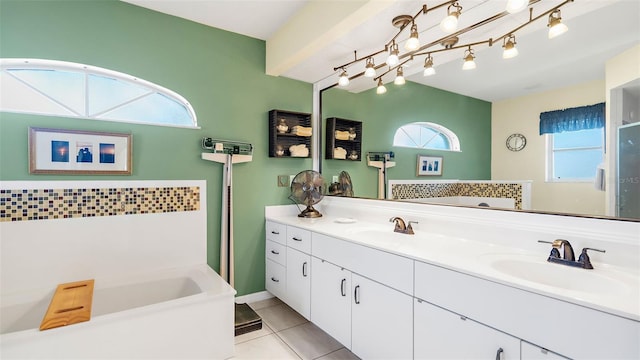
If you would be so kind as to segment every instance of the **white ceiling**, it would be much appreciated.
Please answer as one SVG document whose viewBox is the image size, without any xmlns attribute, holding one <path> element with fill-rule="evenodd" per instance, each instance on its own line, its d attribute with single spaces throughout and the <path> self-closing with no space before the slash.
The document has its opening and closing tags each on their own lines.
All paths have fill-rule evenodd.
<svg viewBox="0 0 640 360">
<path fill-rule="evenodd" d="M 502 43 L 475 47 L 477 70 L 461 71 L 464 49 L 433 54 L 437 75 L 429 77 L 422 77 L 424 56 L 417 57 L 405 70 L 405 76 L 411 81 L 489 101 L 497 101 L 604 78 L 606 61 L 627 49 L 640 43 L 640 0 L 576 0 L 562 7 L 562 18 L 570 32 L 550 41 L 547 36 L 546 16 L 515 33 L 519 57 L 507 60 L 502 59 Z M 326 26 L 320 35 L 313 25 L 331 23 L 327 17 L 335 17 L 335 23 L 347 19 L 345 14 L 328 10 L 330 6 L 345 6 L 336 1 L 318 0 L 122 0 L 129 3 L 222 29 L 265 40 L 270 51 L 269 43 L 276 43 L 283 34 L 282 28 L 303 22 L 304 26 L 298 26 L 293 29 L 297 34 L 314 33 L 308 36 L 309 40 L 316 40 L 325 36 L 333 40 L 326 44 L 320 41 L 291 45 L 302 50 L 295 56 L 291 56 L 278 75 L 317 84 L 322 88 L 336 82 L 338 74 L 332 69 L 353 60 L 355 49 L 359 58 L 382 49 L 398 30 L 391 25 L 391 19 L 400 14 L 416 15 L 425 3 L 430 9 L 444 0 L 357 0 L 361 3 L 376 2 L 374 11 L 352 13 L 347 25 Z M 529 19 L 529 11 L 522 11 L 461 36 L 460 44 L 500 37 Z M 507 0 L 458 0 L 463 9 L 459 27 L 463 28 L 502 11 Z M 437 26 L 446 11 L 442 8 L 416 18 L 422 44 L 430 43 L 444 36 Z M 356 92 L 371 88 L 375 85 L 371 79 L 362 77 L 351 81 L 347 89 Z M 562 0 L 544 0 L 534 5 L 533 17 L 563 2 Z M 350 75 L 360 73 L 364 66 L 363 62 L 346 68 Z M 319 14 L 311 23 L 302 16 L 312 8 Z M 402 55 L 404 42 L 409 35 L 407 29 L 398 38 Z M 395 71 L 383 77 L 385 83 L 393 82 Z M 384 63 L 386 55 L 375 56 L 376 65 Z M 439 44 L 428 50 L 442 49 Z"/>
</svg>

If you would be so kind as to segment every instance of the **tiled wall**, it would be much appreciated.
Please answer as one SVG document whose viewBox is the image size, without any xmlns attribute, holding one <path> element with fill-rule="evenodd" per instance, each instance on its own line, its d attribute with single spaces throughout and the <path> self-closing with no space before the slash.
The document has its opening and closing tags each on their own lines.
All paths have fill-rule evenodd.
<svg viewBox="0 0 640 360">
<path fill-rule="evenodd" d="M 21 189 L 0 189 L 0 222 L 38 220 L 139 214 L 195 211 L 200 209 L 200 187 L 176 186 L 178 187 L 135 187 L 107 188 Z"/>
<path fill-rule="evenodd" d="M 407 184 L 393 184 L 391 190 L 393 199 L 412 199 L 442 197 L 462 196 L 477 197 L 510 198 L 515 199 L 515 209 L 522 209 L 522 195 L 523 197 L 522 185 L 518 183 L 471 183 L 465 182 L 457 183 Z"/>
</svg>

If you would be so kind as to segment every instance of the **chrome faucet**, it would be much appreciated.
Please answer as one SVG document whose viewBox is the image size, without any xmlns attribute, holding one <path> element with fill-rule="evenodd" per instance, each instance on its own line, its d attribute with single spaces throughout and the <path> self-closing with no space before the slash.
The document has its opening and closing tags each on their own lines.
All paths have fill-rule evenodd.
<svg viewBox="0 0 640 360">
<path fill-rule="evenodd" d="M 537 241 L 540 243 L 545 243 L 552 244 L 552 249 L 547 261 L 550 262 L 587 269 L 593 269 L 593 266 L 587 253 L 588 250 L 591 250 L 605 253 L 607 251 L 593 248 L 583 248 L 577 262 L 575 259 L 575 255 L 569 240 L 557 239 L 552 242 L 540 240 Z M 563 252 L 562 258 L 560 255 L 561 248 Z"/>
<path fill-rule="evenodd" d="M 418 223 L 418 222 L 413 221 L 409 221 L 407 225 L 403 219 L 399 217 L 393 217 L 388 221 L 390 222 L 394 222 L 395 224 L 394 232 L 413 235 L 414 233 L 413 229 L 411 225 L 411 224 Z"/>
</svg>

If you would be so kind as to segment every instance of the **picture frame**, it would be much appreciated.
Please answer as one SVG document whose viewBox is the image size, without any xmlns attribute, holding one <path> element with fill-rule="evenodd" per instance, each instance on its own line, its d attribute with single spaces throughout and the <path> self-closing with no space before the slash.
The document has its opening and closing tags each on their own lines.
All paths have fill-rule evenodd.
<svg viewBox="0 0 640 360">
<path fill-rule="evenodd" d="M 417 176 L 438 176 L 442 175 L 443 161 L 443 157 L 437 156 L 422 155 L 418 155 L 417 160 Z"/>
<path fill-rule="evenodd" d="M 29 127 L 29 173 L 34 174 L 111 175 L 132 175 L 132 134 L 118 133 Z"/>
</svg>

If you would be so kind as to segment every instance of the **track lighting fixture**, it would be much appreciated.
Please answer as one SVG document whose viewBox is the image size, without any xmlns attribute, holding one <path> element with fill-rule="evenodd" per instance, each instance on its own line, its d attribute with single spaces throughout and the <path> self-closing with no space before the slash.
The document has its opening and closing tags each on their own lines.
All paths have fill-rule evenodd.
<svg viewBox="0 0 640 360">
<path fill-rule="evenodd" d="M 347 86 L 349 83 L 350 82 L 349 77 L 345 69 L 343 69 L 343 70 L 339 77 L 338 84 L 341 86 Z"/>
<path fill-rule="evenodd" d="M 418 49 L 420 47 L 420 43 L 418 37 L 417 25 L 414 22 L 411 27 L 410 38 L 406 41 L 405 45 L 405 49 L 409 51 L 413 51 Z"/>
<path fill-rule="evenodd" d="M 469 49 L 465 51 L 464 62 L 462 68 L 464 70 L 471 70 L 476 68 L 476 64 L 474 60 L 475 58 L 473 51 L 470 46 Z"/>
<path fill-rule="evenodd" d="M 395 66 L 399 61 L 399 53 L 398 46 L 394 41 L 391 46 L 389 53 L 389 55 L 386 61 L 387 65 L 391 66 Z"/>
<path fill-rule="evenodd" d="M 527 6 L 529 2 L 528 0 L 508 0 L 507 3 L 506 7 L 506 11 L 512 14 L 515 13 L 519 12 L 525 9 Z"/>
<path fill-rule="evenodd" d="M 397 73 L 394 82 L 395 85 L 403 85 L 405 84 L 405 80 L 402 66 L 399 66 L 397 69 Z"/>
<path fill-rule="evenodd" d="M 425 56 L 423 70 L 424 77 L 436 74 L 432 55 L 439 52 L 464 51 L 462 70 L 476 69 L 474 49 L 485 45 L 490 47 L 502 41 L 503 58 L 508 59 L 518 55 L 515 33 L 526 27 L 548 17 L 549 39 L 568 31 L 566 25 L 562 24 L 560 9 L 575 0 L 562 0 L 556 5 L 550 5 L 544 10 L 534 13 L 535 8 L 546 6 L 549 2 L 541 0 L 506 0 L 507 4 L 506 11 L 500 11 L 458 31 L 457 25 L 462 9 L 457 0 L 442 0 L 442 3 L 428 7 L 425 3 L 415 15 L 398 15 L 392 19 L 391 25 L 398 29 L 397 33 L 385 43 L 383 48 L 360 58 L 354 50 L 354 60 L 333 68 L 334 72 L 338 71 L 340 75 L 338 86 L 347 86 L 350 80 L 362 76 L 372 78 L 377 87 L 376 93 L 382 94 L 387 91 L 383 81 L 383 77 L 390 77 L 392 72 L 396 72 L 394 83 L 400 85 L 405 84 L 404 70 L 409 76 L 420 70 L 412 68 L 405 69 L 410 61 L 419 56 Z M 433 11 L 440 11 L 447 8 L 447 16 L 440 24 L 441 29 L 450 34 L 426 41 L 427 45 L 421 45 L 418 30 L 418 18 Z M 515 16 L 512 21 L 502 21 L 501 25 L 486 26 L 501 18 L 507 17 L 529 6 L 529 17 L 525 21 L 522 16 Z M 461 39 L 468 38 L 465 34 L 470 33 L 486 34 L 493 31 L 493 36 L 487 36 L 486 40 L 462 43 Z M 356 63 L 364 63 L 364 69 L 358 70 L 358 74 L 350 78 L 346 69 Z M 384 60 L 387 69 L 377 73 L 374 60 L 376 56 L 381 64 Z M 405 38 L 408 31 L 410 35 L 404 44 L 402 55 L 399 50 L 398 40 L 403 38 L 403 31 Z M 496 31 L 505 31 L 500 27 L 505 27 L 515 22 L 521 24 L 501 34 L 495 34 Z M 433 48 L 441 45 L 443 48 Z"/>
<path fill-rule="evenodd" d="M 432 54 L 428 54 L 427 58 L 425 58 L 425 60 L 423 76 L 428 76 L 435 75 L 436 72 L 434 67 L 433 66 L 433 59 L 431 55 Z"/>
<path fill-rule="evenodd" d="M 364 76 L 367 77 L 372 78 L 376 76 L 376 73 L 374 61 L 373 57 L 369 57 L 366 61 Z"/>
<path fill-rule="evenodd" d="M 503 58 L 505 59 L 509 59 L 517 56 L 518 55 L 518 51 L 516 47 L 515 46 L 516 42 L 515 39 L 515 35 L 511 34 L 509 34 L 509 36 L 504 38 L 503 45 L 504 50 L 503 53 Z"/>
<path fill-rule="evenodd" d="M 378 78 L 378 83 L 376 91 L 377 94 L 383 94 L 387 92 L 387 90 L 383 83 L 381 77 L 379 80 Z"/>
<path fill-rule="evenodd" d="M 447 33 L 451 33 L 457 30 L 458 22 L 458 18 L 461 14 L 462 8 L 457 2 L 455 2 L 448 6 L 447 11 L 447 15 L 440 23 L 440 27 L 443 32 Z"/>
<path fill-rule="evenodd" d="M 562 23 L 561 18 L 561 14 L 560 9 L 556 9 L 556 10 L 549 14 L 548 27 L 549 27 L 548 38 L 552 39 L 568 31 L 568 27 Z"/>
</svg>

